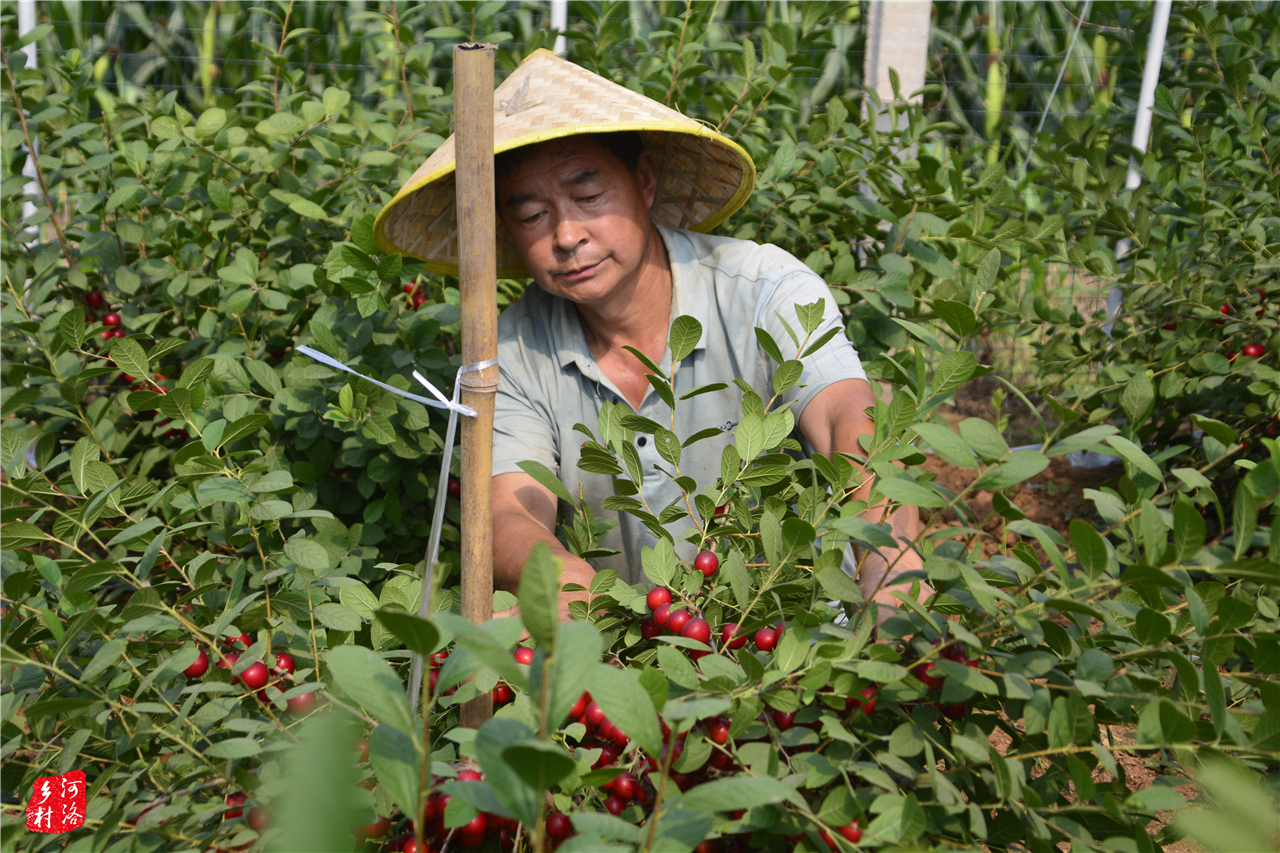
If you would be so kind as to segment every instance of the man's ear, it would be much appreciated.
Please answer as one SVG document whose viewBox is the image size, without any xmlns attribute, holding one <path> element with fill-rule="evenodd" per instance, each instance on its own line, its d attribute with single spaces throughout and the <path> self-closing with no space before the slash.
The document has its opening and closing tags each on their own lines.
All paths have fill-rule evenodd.
<svg viewBox="0 0 1280 853">
<path fill-rule="evenodd" d="M 657 169 L 649 149 L 643 149 L 637 163 L 636 174 L 639 187 L 647 209 L 651 209 L 656 197 Z"/>
</svg>

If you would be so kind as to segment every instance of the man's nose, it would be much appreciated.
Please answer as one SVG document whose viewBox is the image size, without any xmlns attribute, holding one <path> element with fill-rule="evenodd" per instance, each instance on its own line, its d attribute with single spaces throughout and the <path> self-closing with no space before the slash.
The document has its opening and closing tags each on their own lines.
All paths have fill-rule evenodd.
<svg viewBox="0 0 1280 853">
<path fill-rule="evenodd" d="M 568 253 L 572 253 L 586 241 L 586 232 L 581 222 L 570 216 L 561 216 L 557 222 L 554 234 L 556 249 Z"/>
</svg>

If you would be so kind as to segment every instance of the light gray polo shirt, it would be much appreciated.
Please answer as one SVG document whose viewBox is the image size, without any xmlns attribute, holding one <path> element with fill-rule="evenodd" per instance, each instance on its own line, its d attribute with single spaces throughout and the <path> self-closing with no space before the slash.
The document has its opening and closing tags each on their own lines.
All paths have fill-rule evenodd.
<svg viewBox="0 0 1280 853">
<path fill-rule="evenodd" d="M 672 319 L 686 314 L 700 321 L 704 336 L 676 372 L 676 419 L 672 429 L 681 441 L 706 428 L 718 428 L 720 432 L 683 450 L 680 473 L 694 477 L 701 491 L 716 485 L 723 448 L 734 441 L 733 431 L 742 415 L 742 392 L 732 380 L 744 378 L 767 403 L 771 397 L 775 364 L 761 348 L 753 329 L 767 329 L 787 360 L 798 357 L 797 348 L 776 315 L 781 315 L 803 342 L 805 336 L 794 305 L 825 301 L 824 321 L 812 341 L 834 326 L 842 330 L 819 351 L 805 358 L 801 381 L 774 404 L 791 403 L 797 423 L 805 406 L 823 388 L 842 379 L 867 378 L 856 351 L 843 332 L 842 319 L 824 281 L 795 257 L 775 246 L 657 226 L 669 256 L 673 284 Z M 599 367 L 586 343 L 574 304 L 531 285 L 520 299 L 500 315 L 498 348 L 500 382 L 496 397 L 493 475 L 520 472 L 519 461 L 534 460 L 553 470 L 575 498 L 581 493 L 597 517 L 620 522 L 599 544 L 622 553 L 590 561 L 597 570 L 612 569 L 627 583 L 651 586 L 640 565 L 641 547 L 656 545 L 655 536 L 633 515 L 602 509 L 603 500 L 615 493 L 611 476 L 583 471 L 576 466 L 585 436 L 573 429 L 580 422 L 596 433 L 601 407 L 605 402 L 629 404 Z M 657 453 L 652 436 L 636 434 L 636 449 L 645 468 L 642 495 L 655 514 L 683 496 L 677 484 L 663 470 L 672 467 Z M 651 387 L 637 413 L 666 427 L 671 424 L 671 410 Z M 669 526 L 682 559 L 692 559 L 693 547 L 681 538 L 692 522 L 688 517 Z M 683 401 L 677 399 L 692 388 L 722 382 L 728 387 Z M 671 351 L 667 349 L 659 366 L 670 376 Z"/>
</svg>

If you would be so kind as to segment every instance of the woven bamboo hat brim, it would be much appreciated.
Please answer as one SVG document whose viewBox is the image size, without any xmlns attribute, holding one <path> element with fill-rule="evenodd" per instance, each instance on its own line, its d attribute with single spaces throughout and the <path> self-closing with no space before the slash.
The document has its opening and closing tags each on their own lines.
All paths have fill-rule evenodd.
<svg viewBox="0 0 1280 853">
<path fill-rule="evenodd" d="M 577 134 L 628 131 L 639 132 L 657 167 L 658 183 L 652 214 L 664 226 L 707 232 L 725 220 L 747 200 L 755 181 L 755 167 L 743 148 L 714 130 L 667 107 L 590 72 L 544 49 L 529 56 L 494 92 L 494 154 L 531 144 Z M 383 208 L 375 221 L 375 237 L 383 252 L 399 252 L 425 261 L 427 271 L 456 275 L 458 260 L 458 225 L 455 209 L 455 139 L 451 135 L 418 169 L 390 203 Z M 510 278 L 527 276 L 523 262 L 500 221 L 497 232 L 497 275 Z"/>
</svg>

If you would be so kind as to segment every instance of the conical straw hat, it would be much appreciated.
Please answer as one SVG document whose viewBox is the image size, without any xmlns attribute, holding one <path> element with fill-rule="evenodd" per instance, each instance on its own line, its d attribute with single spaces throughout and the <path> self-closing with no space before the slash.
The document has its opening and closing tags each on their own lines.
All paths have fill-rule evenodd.
<svg viewBox="0 0 1280 853">
<path fill-rule="evenodd" d="M 667 107 L 590 72 L 544 49 L 529 56 L 494 92 L 494 154 L 555 138 L 587 133 L 638 131 L 658 170 L 658 185 L 652 212 L 657 221 L 666 226 L 706 232 L 727 219 L 748 198 L 755 179 L 755 166 L 742 148 L 716 131 Z M 455 209 L 455 139 L 451 135 L 418 169 L 390 203 L 383 208 L 375 223 L 376 240 L 384 252 L 398 252 L 426 261 L 427 271 L 456 275 L 458 262 L 457 219 Z M 502 278 L 528 275 L 515 247 L 499 221 L 497 233 L 497 274 Z"/>
</svg>

